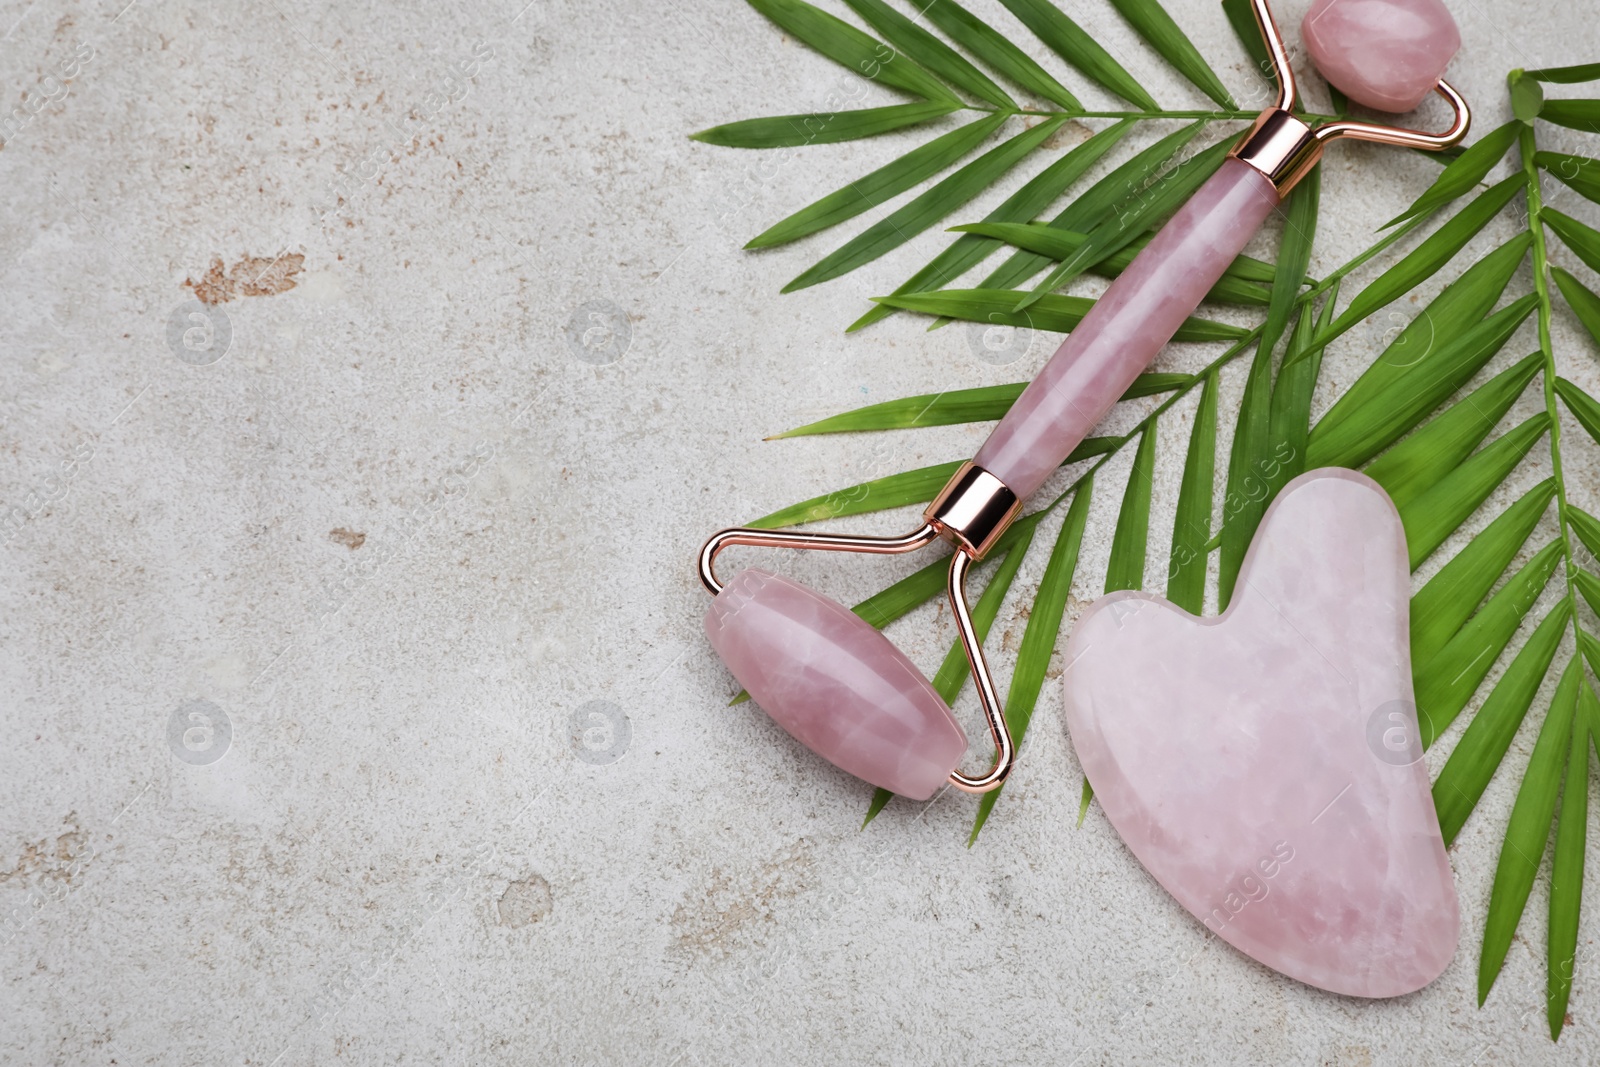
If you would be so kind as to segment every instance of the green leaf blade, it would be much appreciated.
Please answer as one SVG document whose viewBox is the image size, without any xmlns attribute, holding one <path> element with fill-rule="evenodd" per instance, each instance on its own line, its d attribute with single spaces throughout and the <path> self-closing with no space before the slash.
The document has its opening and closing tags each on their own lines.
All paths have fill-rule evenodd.
<svg viewBox="0 0 1600 1067">
<path fill-rule="evenodd" d="M 887 41 L 913 60 L 948 83 L 1003 109 L 1015 109 L 1018 105 L 1005 90 L 967 60 L 936 37 L 880 0 L 845 0 L 846 4 L 884 36 Z"/>
<path fill-rule="evenodd" d="M 1551 266 L 1550 271 L 1563 298 L 1593 340 L 1600 345 L 1600 296 L 1590 290 L 1568 272 L 1559 267 Z"/>
<path fill-rule="evenodd" d="M 1600 204 L 1600 160 L 1578 155 L 1545 151 L 1534 153 L 1534 163 L 1587 199 Z"/>
<path fill-rule="evenodd" d="M 1539 213 L 1540 220 L 1558 235 L 1564 244 L 1582 259 L 1584 263 L 1592 269 L 1600 273 L 1600 232 L 1572 217 L 1548 206 L 1543 206 Z"/>
<path fill-rule="evenodd" d="M 1564 603 L 1547 614 L 1521 649 L 1468 726 L 1433 785 L 1432 793 L 1444 843 L 1448 849 L 1455 841 L 1500 766 L 1556 654 L 1569 617 Z"/>
<path fill-rule="evenodd" d="M 1497 517 L 1446 564 L 1411 599 L 1411 661 L 1420 669 L 1456 635 L 1526 542 L 1557 493 L 1553 477 L 1532 488 Z"/>
<path fill-rule="evenodd" d="M 747 525 L 752 528 L 773 529 L 839 517 L 873 512 L 914 504 L 925 504 L 933 498 L 960 466 L 961 462 L 951 462 L 919 468 L 875 479 L 803 501 L 757 519 Z"/>
<path fill-rule="evenodd" d="M 1554 124 L 1589 133 L 1600 133 L 1600 99 L 1546 99 L 1538 117 Z"/>
<path fill-rule="evenodd" d="M 1096 302 L 1089 298 L 1051 294 L 1044 295 L 1024 311 L 1016 311 L 1017 302 L 1027 294 L 1014 290 L 970 289 L 948 289 L 934 292 L 875 298 L 893 307 L 961 320 L 1064 333 L 1073 330 Z M 1190 317 L 1173 337 L 1175 341 L 1234 341 L 1249 334 L 1245 329 L 1207 319 Z"/>
<path fill-rule="evenodd" d="M 1415 690 L 1423 748 L 1428 747 L 1449 727 L 1508 644 L 1517 628 L 1542 592 L 1562 557 L 1562 543 L 1558 538 L 1535 554 L 1436 655 L 1418 669 L 1414 664 Z"/>
<path fill-rule="evenodd" d="M 1535 352 L 1511 366 L 1371 462 L 1364 472 L 1386 489 L 1397 508 L 1402 508 L 1457 467 L 1503 418 L 1543 366 L 1542 354 Z"/>
<path fill-rule="evenodd" d="M 1401 510 L 1413 570 L 1455 531 L 1510 474 L 1550 427 L 1548 413 L 1541 412 L 1533 416 L 1470 458 Z"/>
<path fill-rule="evenodd" d="M 828 58 L 861 76 L 927 99 L 959 103 L 937 79 L 891 48 L 836 17 L 802 0 L 747 0 L 750 5 L 782 29 Z"/>
<path fill-rule="evenodd" d="M 710 128 L 691 135 L 691 139 L 724 147 L 759 149 L 838 143 L 875 136 L 933 120 L 957 110 L 957 105 L 945 102 L 922 102 L 842 112 L 786 115 L 743 120 Z"/>
<path fill-rule="evenodd" d="M 1568 755 L 1568 743 L 1577 706 L 1576 692 L 1582 676 L 1575 659 L 1567 668 L 1557 695 L 1542 725 L 1515 802 L 1497 864 L 1481 950 L 1478 983 L 1478 1002 L 1482 1006 L 1500 971 L 1523 912 L 1551 833 L 1562 766 Z"/>
<path fill-rule="evenodd" d="M 1552 1040 L 1558 1040 L 1564 1025 L 1571 992 L 1578 940 L 1587 832 L 1590 725 L 1597 707 L 1591 687 L 1582 684 L 1570 742 L 1567 768 L 1557 822 L 1550 891 L 1547 948 L 1547 1019 Z"/>
<path fill-rule="evenodd" d="M 1209 556 L 1205 547 L 1211 536 L 1212 500 L 1214 490 L 1218 379 L 1214 372 L 1206 377 L 1195 413 L 1175 512 L 1165 596 L 1172 603 L 1195 615 L 1202 614 Z"/>
<path fill-rule="evenodd" d="M 1019 749 L 1026 735 L 1060 630 L 1078 559 L 1091 500 L 1092 482 L 1090 477 L 1076 490 L 1051 553 L 1020 644 L 1005 709 L 1006 718 L 1014 743 Z M 969 847 L 975 842 L 1004 788 L 1003 784 L 981 797 L 968 843 Z"/>
<path fill-rule="evenodd" d="M 1143 39 L 1182 75 L 1222 108 L 1235 111 L 1238 106 L 1227 89 L 1190 39 L 1179 27 L 1157 0 L 1111 0 L 1112 4 Z"/>
<path fill-rule="evenodd" d="M 1108 90 L 1144 110 L 1155 111 L 1160 106 L 1119 63 L 1077 24 L 1047 0 L 1000 0 L 1003 4 L 1048 47 L 1078 71 Z"/>
<path fill-rule="evenodd" d="M 779 439 L 830 433 L 916 428 L 998 420 L 1002 418 L 1029 383 L 1019 382 L 926 394 L 887 401 L 846 412 L 775 435 L 773 439 Z M 1190 375 L 1170 373 L 1148 373 L 1140 375 L 1120 399 L 1124 401 L 1170 392 L 1188 384 L 1192 379 Z"/>
<path fill-rule="evenodd" d="M 921 13 L 953 40 L 1022 88 L 1071 112 L 1083 111 L 1083 106 L 1071 92 L 1010 41 L 985 22 L 972 14 L 953 0 L 939 0 L 925 5 Z"/>
<path fill-rule="evenodd" d="M 1095 134 L 1048 166 L 984 218 L 985 223 L 1022 222 L 1037 215 L 1089 169 L 1133 128 L 1133 121 L 1125 119 Z M 963 274 L 1001 246 L 1000 241 L 964 234 L 895 290 L 894 295 L 935 290 Z M 871 309 L 848 327 L 846 332 L 857 331 L 894 313 L 896 309 L 886 304 L 874 304 Z"/>
<path fill-rule="evenodd" d="M 1543 68 L 1525 72 L 1525 77 L 1541 81 L 1560 84 L 1571 84 L 1600 79 L 1600 63 L 1590 63 L 1578 65 L 1552 68 Z"/>
<path fill-rule="evenodd" d="M 901 245 L 978 195 L 1035 149 L 1065 122 L 1066 118 L 1055 118 L 1015 135 L 962 167 L 828 255 L 786 285 L 782 291 L 786 293 L 841 276 Z"/>
<path fill-rule="evenodd" d="M 1512 120 L 1482 137 L 1446 166 L 1430 187 L 1401 214 L 1382 225 L 1387 228 L 1413 217 L 1424 214 L 1457 198 L 1473 189 L 1506 154 L 1516 141 L 1522 123 Z"/>
<path fill-rule="evenodd" d="M 874 208 L 946 169 L 974 149 L 1005 123 L 1010 116 L 999 114 L 979 119 L 941 135 L 888 164 L 850 183 L 790 215 L 750 240 L 744 248 L 752 249 L 778 246 L 829 228 Z"/>
<path fill-rule="evenodd" d="M 1151 421 L 1143 430 L 1124 492 L 1117 522 L 1114 530 L 1104 592 L 1142 588 L 1147 557 L 1149 519 L 1157 436 L 1157 422 Z"/>
</svg>

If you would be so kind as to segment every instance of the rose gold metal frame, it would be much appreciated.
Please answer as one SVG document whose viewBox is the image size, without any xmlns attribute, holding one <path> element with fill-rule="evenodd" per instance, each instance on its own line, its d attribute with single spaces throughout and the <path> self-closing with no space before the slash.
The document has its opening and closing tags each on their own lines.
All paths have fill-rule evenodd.
<svg viewBox="0 0 1600 1067">
<path fill-rule="evenodd" d="M 1335 139 L 1345 138 L 1436 151 L 1454 146 L 1464 137 L 1471 123 L 1470 109 L 1458 91 L 1441 79 L 1434 89 L 1451 104 L 1455 119 L 1447 131 L 1436 133 L 1350 121 L 1335 121 L 1313 128 L 1292 113 L 1296 100 L 1296 82 L 1286 47 L 1266 0 L 1252 0 L 1252 9 L 1265 44 L 1278 88 L 1276 104 L 1266 109 L 1230 154 L 1269 178 L 1281 198 L 1317 164 L 1324 146 Z"/>
<path fill-rule="evenodd" d="M 972 793 L 985 793 L 1002 785 L 1015 763 L 1014 745 L 965 593 L 965 581 L 972 564 L 983 558 L 1021 511 L 1021 501 L 998 478 L 969 462 L 963 465 L 925 511 L 925 522 L 917 529 L 898 537 L 885 537 L 738 528 L 721 529 L 704 543 L 699 554 L 699 577 L 714 596 L 724 587 L 715 570 L 715 560 L 722 550 L 733 545 L 894 555 L 914 551 L 944 537 L 955 545 L 947 577 L 947 595 L 994 746 L 996 756 L 989 772 L 975 778 L 953 770 L 948 781 L 957 789 Z"/>
</svg>

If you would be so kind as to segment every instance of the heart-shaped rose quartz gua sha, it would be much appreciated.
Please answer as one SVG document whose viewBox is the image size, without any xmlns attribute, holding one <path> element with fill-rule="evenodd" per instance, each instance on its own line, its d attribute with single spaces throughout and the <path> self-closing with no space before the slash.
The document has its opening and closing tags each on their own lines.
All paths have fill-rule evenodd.
<svg viewBox="0 0 1600 1067">
<path fill-rule="evenodd" d="M 1457 26 L 1442 0 L 1316 0 L 1302 22 L 1302 37 L 1320 74 L 1354 101 L 1375 110 L 1398 113 L 1412 111 L 1431 92 L 1462 43 Z"/>
<path fill-rule="evenodd" d="M 1400 516 L 1378 484 L 1349 470 L 1309 472 L 1289 483 L 1266 513 L 1243 565 L 1231 603 L 1220 617 L 1199 619 L 1163 600 L 1135 592 L 1112 593 L 1093 604 L 1078 621 L 1067 648 L 1066 715 L 1075 749 L 1103 810 L 1134 855 L 1175 898 L 1216 934 L 1259 962 L 1308 984 L 1343 994 L 1380 998 L 1416 991 L 1439 975 L 1455 953 L 1459 910 L 1418 741 L 1409 658 L 1409 567 Z"/>
</svg>

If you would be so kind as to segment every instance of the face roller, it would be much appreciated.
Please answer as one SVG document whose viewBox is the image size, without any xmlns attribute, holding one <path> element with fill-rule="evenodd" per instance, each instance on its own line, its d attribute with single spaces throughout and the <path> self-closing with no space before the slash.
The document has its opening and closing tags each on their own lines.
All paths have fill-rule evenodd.
<svg viewBox="0 0 1600 1067">
<path fill-rule="evenodd" d="M 1313 127 L 1292 113 L 1297 93 L 1288 55 L 1265 0 L 1251 0 L 1277 80 L 1278 96 L 1210 178 L 1114 281 L 995 428 L 972 461 L 963 465 L 925 511 L 923 525 L 897 538 L 731 528 L 713 534 L 698 554 L 700 578 L 715 598 L 704 619 L 709 641 L 754 700 L 791 735 L 843 770 L 911 799 L 927 799 L 945 782 L 975 794 L 999 787 L 1013 766 L 1014 747 L 963 590 L 968 570 L 991 550 L 1030 496 L 1083 440 L 1164 346 L 1288 191 L 1316 164 L 1326 144 L 1341 137 L 1438 151 L 1456 144 L 1466 133 L 1470 114 L 1462 97 L 1438 76 L 1460 42 L 1453 22 L 1439 0 L 1318 0 L 1303 22 L 1309 49 L 1333 82 L 1354 101 L 1379 108 L 1415 105 L 1430 88 L 1451 103 L 1456 121 L 1441 135 L 1340 120 Z M 902 652 L 851 610 L 791 580 L 757 569 L 746 569 L 724 584 L 714 570 L 718 553 L 732 545 L 890 554 L 913 551 L 943 539 L 954 543 L 946 590 L 997 754 L 988 772 L 973 778 L 955 769 L 968 744 L 946 703 Z"/>
</svg>

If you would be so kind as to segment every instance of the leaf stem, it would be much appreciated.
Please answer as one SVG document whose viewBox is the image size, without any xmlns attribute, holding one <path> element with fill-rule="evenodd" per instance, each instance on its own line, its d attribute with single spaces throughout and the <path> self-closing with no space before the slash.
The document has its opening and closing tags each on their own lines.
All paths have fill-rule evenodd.
<svg viewBox="0 0 1600 1067">
<path fill-rule="evenodd" d="M 966 104 L 964 110 L 992 113 L 1007 112 L 1019 115 L 1070 119 L 1159 120 L 1252 121 L 1259 117 L 1259 112 L 1253 111 L 1212 109 L 1188 110 L 1090 110 L 1075 111 L 1020 108 L 997 108 Z M 1308 121 L 1334 121 L 1334 116 L 1296 112 L 1299 117 Z"/>
<path fill-rule="evenodd" d="M 1539 349 L 1544 362 L 1543 387 L 1546 410 L 1549 420 L 1550 452 L 1556 491 L 1559 532 L 1562 541 L 1565 585 L 1565 600 L 1574 635 L 1581 649 L 1581 630 L 1574 592 L 1574 555 L 1568 521 L 1567 502 L 1560 447 L 1561 426 L 1555 390 L 1556 368 L 1550 329 L 1552 314 L 1545 235 L 1542 219 L 1542 196 L 1534 156 L 1536 149 L 1534 129 L 1530 124 L 1520 131 L 1519 143 L 1522 166 L 1527 179 L 1526 202 L 1528 213 L 1528 225 L 1532 238 L 1532 261 L 1535 293 L 1537 300 L 1537 326 Z"/>
</svg>

